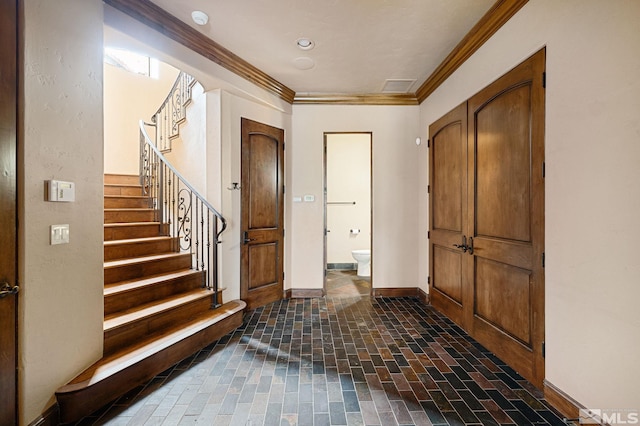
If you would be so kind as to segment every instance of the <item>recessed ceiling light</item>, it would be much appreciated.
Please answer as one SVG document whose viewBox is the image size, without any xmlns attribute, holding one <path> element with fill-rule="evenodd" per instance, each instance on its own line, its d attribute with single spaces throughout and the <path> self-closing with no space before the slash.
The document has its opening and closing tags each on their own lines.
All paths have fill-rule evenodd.
<svg viewBox="0 0 640 426">
<path fill-rule="evenodd" d="M 298 38 L 300 39 L 296 40 L 296 44 L 300 49 L 305 50 L 312 50 L 315 45 L 315 44 L 311 39 L 307 38 Z"/>
<path fill-rule="evenodd" d="M 191 15 L 194 22 L 199 25 L 206 25 L 209 19 L 208 15 L 205 13 L 201 11 L 195 10 L 197 11 L 193 11 Z"/>
</svg>

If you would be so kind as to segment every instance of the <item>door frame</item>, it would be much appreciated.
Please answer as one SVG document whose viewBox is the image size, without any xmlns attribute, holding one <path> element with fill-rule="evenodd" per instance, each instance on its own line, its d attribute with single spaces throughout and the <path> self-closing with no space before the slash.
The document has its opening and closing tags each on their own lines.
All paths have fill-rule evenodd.
<svg viewBox="0 0 640 426">
<path fill-rule="evenodd" d="M 323 208 L 324 212 L 323 223 L 323 283 L 322 294 L 326 295 L 327 278 L 328 274 L 327 261 L 327 236 L 328 232 L 327 227 L 327 165 L 327 137 L 331 135 L 365 134 L 369 135 L 369 139 L 370 161 L 369 165 L 370 181 L 369 195 L 370 203 L 370 215 L 369 219 L 371 232 L 370 237 L 371 258 L 370 262 L 373 262 L 373 246 L 374 240 L 373 215 L 374 197 L 373 152 L 373 131 L 344 131 L 342 132 L 336 131 L 334 132 L 323 132 Z M 370 281 L 370 295 L 373 295 L 373 285 L 374 275 L 373 268 L 371 268 Z"/>
<path fill-rule="evenodd" d="M 17 196 L 18 185 L 17 178 L 18 166 L 17 162 L 19 109 L 19 87 L 18 58 L 19 54 L 18 37 L 20 25 L 17 0 L 9 0 L 0 2 L 0 13 L 4 25 L 0 26 L 0 49 L 3 59 L 0 63 L 3 79 L 0 83 L 0 139 L 0 164 L 2 168 L 0 203 L 0 223 L 3 229 L 0 239 L 0 251 L 4 254 L 0 260 L 0 281 L 6 282 L 13 288 L 18 285 Z M 9 361 L 0 363 L 0 411 L 0 423 L 5 424 L 17 423 L 19 410 L 18 397 L 18 324 L 19 294 L 10 294 L 0 300 L 0 309 L 9 309 L 6 316 L 0 311 L 2 326 L 0 341 L 4 347 L 6 341 L 8 352 L 4 359 Z"/>
</svg>

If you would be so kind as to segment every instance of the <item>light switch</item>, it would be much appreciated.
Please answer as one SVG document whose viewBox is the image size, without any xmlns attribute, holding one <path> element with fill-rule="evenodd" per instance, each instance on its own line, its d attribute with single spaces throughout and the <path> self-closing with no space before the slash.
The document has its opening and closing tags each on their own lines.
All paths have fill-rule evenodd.
<svg viewBox="0 0 640 426">
<path fill-rule="evenodd" d="M 302 202 L 302 197 L 298 196 L 294 196 L 293 198 L 293 202 L 295 203 L 299 203 Z"/>
<path fill-rule="evenodd" d="M 60 224 L 58 225 L 51 225 L 50 230 L 50 244 L 53 245 L 61 244 L 65 244 L 69 243 L 69 224 Z"/>
<path fill-rule="evenodd" d="M 304 202 L 314 202 L 315 200 L 315 196 L 313 195 L 304 195 Z"/>
</svg>

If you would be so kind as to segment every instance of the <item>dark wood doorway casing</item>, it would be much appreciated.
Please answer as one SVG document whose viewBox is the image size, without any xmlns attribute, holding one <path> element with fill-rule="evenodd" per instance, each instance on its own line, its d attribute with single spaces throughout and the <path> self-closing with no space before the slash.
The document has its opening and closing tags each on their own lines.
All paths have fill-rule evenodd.
<svg viewBox="0 0 640 426">
<path fill-rule="evenodd" d="M 536 386 L 542 387 L 544 376 L 544 121 L 545 91 L 544 87 L 545 53 L 543 49 L 430 126 L 431 143 L 430 160 L 430 296 L 432 304 L 469 332 L 476 339 Z"/>
<path fill-rule="evenodd" d="M 242 118 L 241 129 L 241 252 L 241 299 L 247 303 L 247 309 L 252 309 L 282 299 L 284 295 L 283 289 L 284 277 L 283 263 L 284 247 L 284 130 Z"/>
<path fill-rule="evenodd" d="M 18 56 L 17 36 L 18 32 L 18 17 L 17 0 L 0 1 L 0 71 L 0 226 L 0 238 L 0 290 L 8 293 L 0 293 L 0 348 L 0 425 L 18 424 L 17 396 L 17 314 L 19 294 L 14 294 L 9 290 L 17 287 L 17 165 L 16 154 L 17 150 Z"/>
</svg>

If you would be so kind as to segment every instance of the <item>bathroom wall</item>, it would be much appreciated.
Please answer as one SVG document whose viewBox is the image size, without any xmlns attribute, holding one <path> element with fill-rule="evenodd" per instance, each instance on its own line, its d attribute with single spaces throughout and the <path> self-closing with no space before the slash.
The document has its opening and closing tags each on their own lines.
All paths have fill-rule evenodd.
<svg viewBox="0 0 640 426">
<path fill-rule="evenodd" d="M 326 134 L 326 159 L 327 205 L 326 209 L 327 227 L 327 264 L 352 264 L 356 263 L 350 251 L 358 249 L 370 249 L 371 235 L 371 134 L 366 133 L 352 134 Z M 331 204 L 333 202 L 355 202 L 355 204 Z M 360 233 L 351 233 L 351 229 L 358 229 Z"/>
</svg>

